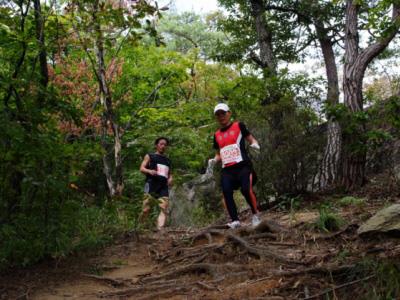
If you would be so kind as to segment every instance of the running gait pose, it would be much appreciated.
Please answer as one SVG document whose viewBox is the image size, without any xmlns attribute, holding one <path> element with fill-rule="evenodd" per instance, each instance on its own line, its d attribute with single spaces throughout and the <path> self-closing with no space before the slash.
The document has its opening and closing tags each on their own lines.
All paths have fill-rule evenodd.
<svg viewBox="0 0 400 300">
<path fill-rule="evenodd" d="M 252 220 L 252 225 L 256 226 L 260 223 L 259 214 L 256 197 L 252 188 L 254 177 L 253 179 L 254 172 L 252 168 L 251 162 L 245 148 L 245 140 L 249 143 L 251 147 L 259 151 L 260 147 L 257 141 L 243 123 L 235 121 L 231 123 L 231 113 L 228 105 L 219 102 L 214 109 L 214 114 L 218 123 L 220 128 L 214 135 L 214 147 L 217 152 L 214 158 L 210 159 L 209 163 L 214 164 L 220 161 L 222 162 L 222 171 L 221 182 L 225 205 L 232 221 L 227 224 L 230 228 L 236 228 L 241 226 L 238 216 L 236 205 L 233 198 L 233 192 L 240 187 L 242 193 L 251 209 L 253 215 Z"/>
<path fill-rule="evenodd" d="M 151 154 L 146 154 L 140 166 L 140 170 L 146 177 L 146 181 L 144 191 L 144 196 L 142 213 L 139 220 L 143 221 L 147 217 L 151 209 L 150 205 L 152 197 L 156 199 L 161 210 L 157 220 L 157 230 L 164 228 L 167 217 L 167 210 L 169 202 L 169 191 L 168 187 L 172 185 L 171 164 L 170 160 L 164 155 L 169 142 L 167 138 L 163 137 L 159 137 L 155 141 L 156 152 Z"/>
</svg>

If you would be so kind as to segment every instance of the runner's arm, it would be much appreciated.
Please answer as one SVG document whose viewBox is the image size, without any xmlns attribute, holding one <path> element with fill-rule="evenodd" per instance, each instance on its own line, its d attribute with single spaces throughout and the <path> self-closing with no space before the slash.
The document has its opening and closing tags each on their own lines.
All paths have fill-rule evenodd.
<svg viewBox="0 0 400 300">
<path fill-rule="evenodd" d="M 257 140 L 256 140 L 252 134 L 250 134 L 245 138 L 250 145 L 255 144 L 259 144 Z"/>
<path fill-rule="evenodd" d="M 150 156 L 147 154 L 146 154 L 140 166 L 140 171 L 145 175 L 153 175 L 153 176 L 157 174 L 156 170 L 152 170 L 145 167 L 148 166 L 148 165 L 150 161 Z"/>
<path fill-rule="evenodd" d="M 168 181 L 168 186 L 172 186 L 173 182 L 173 178 L 171 172 L 169 171 L 168 177 L 167 181 L 168 179 L 167 183 Z"/>
<path fill-rule="evenodd" d="M 221 161 L 220 151 L 218 150 L 215 155 L 214 158 L 215 161 L 217 162 Z"/>
<path fill-rule="evenodd" d="M 213 165 L 221 161 L 221 157 L 219 151 L 218 149 L 214 157 L 214 158 L 209 159 L 208 164 L 211 165 L 209 164 Z"/>
<path fill-rule="evenodd" d="M 254 137 L 252 134 L 249 134 L 245 139 L 247 140 L 250 145 L 250 147 L 256 150 L 256 151 L 260 151 L 260 146 L 258 142 Z"/>
</svg>

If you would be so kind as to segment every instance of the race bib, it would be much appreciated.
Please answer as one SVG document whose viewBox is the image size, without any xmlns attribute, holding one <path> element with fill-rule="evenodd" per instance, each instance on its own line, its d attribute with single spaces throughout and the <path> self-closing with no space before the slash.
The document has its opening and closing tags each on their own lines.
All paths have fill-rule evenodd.
<svg viewBox="0 0 400 300">
<path fill-rule="evenodd" d="M 239 162 L 243 161 L 239 145 L 235 144 L 231 144 L 222 148 L 220 151 L 220 155 L 224 166 L 227 164 L 234 162 L 238 163 Z"/>
<path fill-rule="evenodd" d="M 157 170 L 156 168 L 157 175 L 162 176 L 166 178 L 168 178 L 169 172 L 169 167 L 165 165 L 161 164 L 157 164 Z"/>
</svg>

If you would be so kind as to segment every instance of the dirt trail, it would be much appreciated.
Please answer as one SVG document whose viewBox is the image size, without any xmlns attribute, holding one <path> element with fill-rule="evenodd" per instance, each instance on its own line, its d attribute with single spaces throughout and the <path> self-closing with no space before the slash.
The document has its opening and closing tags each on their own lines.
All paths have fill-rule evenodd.
<svg viewBox="0 0 400 300">
<path fill-rule="evenodd" d="M 396 239 L 386 239 L 384 244 L 381 240 L 361 240 L 355 233 L 361 218 L 377 209 L 369 208 L 344 210 L 340 213 L 347 223 L 340 230 L 332 233 L 320 233 L 312 225 L 318 217 L 318 213 L 312 210 L 291 214 L 270 211 L 262 215 L 263 222 L 255 228 L 247 226 L 234 230 L 226 229 L 224 225 L 215 225 L 193 231 L 173 229 L 169 229 L 161 233 L 146 232 L 139 235 L 134 234 L 128 235 L 90 258 L 79 258 L 67 260 L 56 267 L 42 266 L 16 274 L 0 277 L 0 299 L 140 299 L 322 299 L 326 295 L 342 299 L 358 299 L 353 297 L 354 293 L 361 293 L 367 282 L 373 278 L 361 275 L 355 279 L 355 267 L 360 258 L 367 255 L 400 256 L 400 248 Z M 242 215 L 242 219 L 249 220 L 248 211 Z"/>
</svg>

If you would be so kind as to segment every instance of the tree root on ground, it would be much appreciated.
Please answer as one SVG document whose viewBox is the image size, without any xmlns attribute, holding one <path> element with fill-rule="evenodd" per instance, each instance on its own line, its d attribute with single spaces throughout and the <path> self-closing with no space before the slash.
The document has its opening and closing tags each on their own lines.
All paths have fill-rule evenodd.
<svg viewBox="0 0 400 300">
<path fill-rule="evenodd" d="M 287 232 L 287 228 L 284 227 L 278 223 L 274 221 L 270 220 L 263 220 L 259 225 L 254 228 L 252 228 L 253 230 L 251 231 L 260 232 L 258 233 L 265 232 L 278 233 Z M 246 228 L 249 229 L 251 228 Z"/>
<path fill-rule="evenodd" d="M 266 232 L 262 233 L 260 233 L 247 236 L 245 237 L 248 239 L 257 239 L 270 238 L 276 240 L 278 240 L 278 236 L 272 233 Z"/>
<path fill-rule="evenodd" d="M 191 243 L 194 243 L 195 241 L 200 239 L 204 237 L 207 239 L 209 244 L 212 244 L 213 242 L 212 235 L 224 235 L 224 232 L 219 230 L 213 229 L 208 229 L 203 231 L 202 231 L 191 238 Z"/>
<path fill-rule="evenodd" d="M 328 234 L 320 235 L 310 238 L 306 239 L 306 242 L 314 242 L 317 240 L 327 240 L 335 238 L 340 235 L 358 227 L 358 224 L 356 223 L 352 223 L 348 225 L 343 229 L 339 231 Z"/>
<path fill-rule="evenodd" d="M 97 281 L 105 283 L 113 286 L 116 287 L 126 286 L 127 285 L 126 282 L 125 282 L 121 280 L 117 280 L 112 278 L 100 276 L 89 274 L 83 274 L 81 275 L 87 278 L 93 279 Z"/>
<path fill-rule="evenodd" d="M 193 254 L 186 255 L 178 259 L 173 260 L 167 263 L 165 266 L 166 267 L 185 261 L 188 259 L 194 258 L 199 256 L 199 253 L 191 253 Z M 194 260 L 197 262 L 203 261 L 208 255 L 208 252 L 205 253 L 205 254 Z"/>
<path fill-rule="evenodd" d="M 149 295 L 137 298 L 135 299 L 138 300 L 145 300 L 164 299 L 179 295 L 186 295 L 193 294 L 193 290 L 192 292 L 193 287 L 188 286 L 185 286 L 181 287 L 177 287 L 171 288 L 167 290 L 156 292 Z"/>
<path fill-rule="evenodd" d="M 252 246 L 246 241 L 242 238 L 230 233 L 229 235 L 228 233 L 228 238 L 243 247 L 248 253 L 256 256 L 259 258 L 266 258 L 268 257 L 280 262 L 282 262 L 290 264 L 299 264 L 303 265 L 308 263 L 305 262 L 288 259 L 287 258 L 276 253 L 275 253 L 269 249 L 265 248 L 261 248 Z"/>
<path fill-rule="evenodd" d="M 201 263 L 195 263 L 176 268 L 167 272 L 161 274 L 143 278 L 138 281 L 143 284 L 151 283 L 162 280 L 166 278 L 175 278 L 182 275 L 193 273 L 205 273 L 211 276 L 215 280 L 219 280 L 223 276 L 231 272 L 247 271 L 252 269 L 251 265 L 233 264 L 223 264 Z"/>
<path fill-rule="evenodd" d="M 161 289 L 173 287 L 177 285 L 177 281 L 175 279 L 173 282 L 159 283 L 158 281 L 157 285 L 150 284 L 152 285 L 141 286 L 124 289 L 105 293 L 98 293 L 97 295 L 102 298 L 115 297 L 119 296 L 120 297 L 128 297 L 133 296 L 137 294 L 150 291 L 154 291 L 156 289 Z"/>
<path fill-rule="evenodd" d="M 204 263 L 200 263 L 196 264 L 192 264 L 181 267 L 174 269 L 173 270 L 162 274 L 149 277 L 142 278 L 140 281 L 143 283 L 146 283 L 159 280 L 164 278 L 168 278 L 175 277 L 186 274 L 187 273 L 206 273 L 210 275 L 214 278 L 216 278 L 218 274 L 218 270 L 219 266 L 214 264 Z"/>
<path fill-rule="evenodd" d="M 282 271 L 270 272 L 270 276 L 295 276 L 305 274 L 325 274 L 323 275 L 339 274 L 350 271 L 350 270 L 354 269 L 355 265 L 344 265 L 342 266 L 325 266 L 313 267 L 302 269 L 288 270 Z"/>
<path fill-rule="evenodd" d="M 166 280 L 156 281 L 143 285 L 139 286 L 116 291 L 105 293 L 99 293 L 96 295 L 102 298 L 117 297 L 130 297 L 140 294 L 138 293 L 148 292 L 150 291 L 168 289 L 145 297 L 160 297 L 159 293 L 165 293 L 169 294 L 169 289 L 179 289 L 184 288 L 188 289 L 197 286 L 205 290 L 210 290 L 221 291 L 217 286 L 212 286 L 226 279 L 222 276 L 214 280 L 203 282 L 204 281 L 185 282 L 179 281 L 175 279 L 173 280 Z"/>
</svg>

